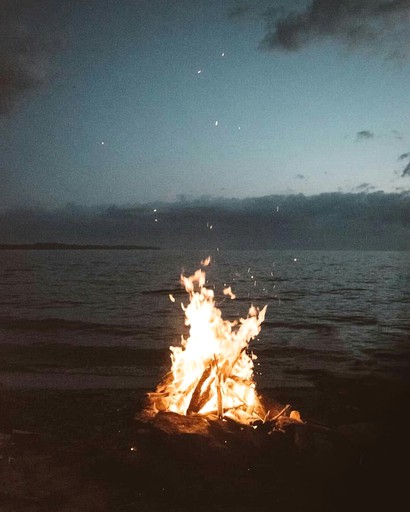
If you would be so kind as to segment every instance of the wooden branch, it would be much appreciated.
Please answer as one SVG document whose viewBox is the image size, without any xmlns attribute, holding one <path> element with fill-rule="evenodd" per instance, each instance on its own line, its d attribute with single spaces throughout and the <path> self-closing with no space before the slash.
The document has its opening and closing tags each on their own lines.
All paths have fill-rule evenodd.
<svg viewBox="0 0 410 512">
<path fill-rule="evenodd" d="M 287 404 L 279 413 L 272 418 L 271 417 L 271 421 L 275 421 L 283 415 L 289 410 L 291 409 L 291 405 L 289 404 Z"/>
<path fill-rule="evenodd" d="M 209 400 L 211 396 L 212 389 L 212 384 L 215 380 L 213 378 L 208 384 L 205 390 L 202 394 L 195 408 L 192 412 L 199 412 L 206 404 Z"/>
<path fill-rule="evenodd" d="M 230 379 L 237 383 L 242 384 L 246 386 L 250 386 L 252 383 L 252 381 L 248 379 L 243 379 L 235 375 L 232 374 L 227 377 L 227 380 Z"/>
<path fill-rule="evenodd" d="M 217 359 L 215 354 L 214 356 L 214 364 L 216 369 L 217 389 L 217 403 L 218 415 L 219 419 L 222 419 L 223 415 L 223 402 L 222 398 L 221 381 L 222 375 L 220 374 Z"/>
<path fill-rule="evenodd" d="M 203 395 L 202 391 L 202 387 L 205 382 L 209 377 L 212 371 L 213 367 L 212 361 L 205 369 L 202 374 L 195 388 L 190 401 L 189 405 L 187 409 L 187 414 L 190 414 L 194 412 L 198 412 L 200 409 L 198 407 L 200 400 Z"/>
</svg>

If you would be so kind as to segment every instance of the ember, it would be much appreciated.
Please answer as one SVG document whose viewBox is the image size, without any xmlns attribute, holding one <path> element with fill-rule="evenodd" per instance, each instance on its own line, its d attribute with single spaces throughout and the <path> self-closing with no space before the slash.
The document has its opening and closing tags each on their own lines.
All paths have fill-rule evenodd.
<svg viewBox="0 0 410 512">
<path fill-rule="evenodd" d="M 226 417 L 241 423 L 250 425 L 257 421 L 265 421 L 267 413 L 256 391 L 256 387 L 253 377 L 253 361 L 257 358 L 248 349 L 250 340 L 260 333 L 260 326 L 265 317 L 266 306 L 260 310 L 252 305 L 246 317 L 236 321 L 223 320 L 221 311 L 215 305 L 214 292 L 205 286 L 206 278 L 205 272 L 199 268 L 191 277 L 181 276 L 181 281 L 189 295 L 190 301 L 188 306 L 181 305 L 185 313 L 185 323 L 189 328 L 189 337 L 181 340 L 181 347 L 170 347 L 172 365 L 171 370 L 158 386 L 156 392 L 149 395 L 155 413 L 161 411 L 169 411 L 184 415 L 196 413 L 202 415 L 216 415 L 220 418 Z M 224 294 L 234 299 L 234 295 L 229 287 L 224 290 Z M 202 264 L 206 266 L 211 261 L 208 257 Z"/>
</svg>

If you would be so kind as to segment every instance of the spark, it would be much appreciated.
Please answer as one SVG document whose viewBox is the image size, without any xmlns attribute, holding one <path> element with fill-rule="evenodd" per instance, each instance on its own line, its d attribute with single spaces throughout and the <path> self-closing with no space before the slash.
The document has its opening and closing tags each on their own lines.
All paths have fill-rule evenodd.
<svg viewBox="0 0 410 512">
<path fill-rule="evenodd" d="M 155 222 L 158 222 L 158 220 L 159 219 L 155 218 Z"/>
<path fill-rule="evenodd" d="M 211 262 L 211 256 L 209 256 L 203 260 L 201 260 L 201 265 L 205 266 L 209 266 L 209 265 Z"/>
<path fill-rule="evenodd" d="M 223 58 L 225 55 L 225 53 L 223 51 L 221 55 Z"/>
<path fill-rule="evenodd" d="M 238 130 L 241 130 L 241 128 L 242 127 L 238 126 Z"/>
<path fill-rule="evenodd" d="M 175 301 L 175 299 L 173 295 L 171 294 L 167 295 L 169 296 L 169 299 L 172 300 L 170 301 L 174 303 Z"/>
<path fill-rule="evenodd" d="M 198 70 L 197 73 L 197 74 L 201 74 L 202 72 L 202 70 Z"/>
<path fill-rule="evenodd" d="M 277 212 L 279 212 L 279 206 L 277 206 L 276 209 Z"/>
<path fill-rule="evenodd" d="M 156 207 L 154 210 L 153 208 L 153 212 L 157 212 L 157 211 Z"/>
<path fill-rule="evenodd" d="M 219 120 L 215 121 L 215 126 L 218 126 L 218 121 Z"/>
<path fill-rule="evenodd" d="M 230 297 L 233 301 L 236 297 L 236 296 L 232 291 L 231 287 L 229 286 L 223 290 L 223 294 Z"/>
<path fill-rule="evenodd" d="M 294 258 L 293 261 L 296 262 L 297 260 L 297 258 Z"/>
<path fill-rule="evenodd" d="M 101 141 L 101 145 L 104 145 L 106 143 L 103 141 Z"/>
</svg>

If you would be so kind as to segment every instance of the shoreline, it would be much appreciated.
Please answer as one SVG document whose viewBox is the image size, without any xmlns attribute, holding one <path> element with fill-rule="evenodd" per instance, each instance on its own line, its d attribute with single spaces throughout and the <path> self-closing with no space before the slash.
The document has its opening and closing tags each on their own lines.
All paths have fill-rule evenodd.
<svg viewBox="0 0 410 512">
<path fill-rule="evenodd" d="M 314 444 L 302 445 L 292 433 L 260 436 L 250 428 L 225 430 L 230 422 L 218 426 L 222 429 L 214 439 L 194 434 L 168 434 L 136 419 L 143 406 L 145 394 L 154 389 L 145 387 L 129 389 L 0 389 L 0 509 L 4 512 L 79 512 L 189 512 L 213 509 L 219 512 L 269 512 L 273 506 L 292 512 L 320 512 L 352 510 L 390 510 L 400 497 L 402 475 L 399 462 L 407 444 L 407 411 L 403 409 L 409 398 L 408 387 L 373 379 L 351 380 L 329 377 L 316 381 L 313 388 L 273 388 L 260 390 L 265 402 L 287 403 L 300 412 L 303 420 L 319 425 L 337 434 L 337 438 L 315 433 Z M 7 435 L 16 441 L 6 447 Z"/>
</svg>

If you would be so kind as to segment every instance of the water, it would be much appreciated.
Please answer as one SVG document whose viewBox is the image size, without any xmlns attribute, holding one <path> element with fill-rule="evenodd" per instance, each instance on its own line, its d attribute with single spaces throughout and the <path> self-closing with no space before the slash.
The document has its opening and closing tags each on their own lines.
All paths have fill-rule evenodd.
<svg viewBox="0 0 410 512">
<path fill-rule="evenodd" d="M 180 302 L 187 303 L 187 296 L 179 282 L 180 273 L 191 274 L 199 267 L 199 261 L 209 255 L 206 251 L 131 250 L 117 251 L 28 251 L 0 251 L 0 381 L 10 386 L 33 387 L 154 387 L 160 377 L 169 367 L 169 346 L 179 344 L 181 334 L 187 334 Z M 250 343 L 256 356 L 255 376 L 259 387 L 311 386 L 315 376 L 325 372 L 346 377 L 372 374 L 387 378 L 405 379 L 408 373 L 410 355 L 408 306 L 410 277 L 409 256 L 407 252 L 303 251 L 212 251 L 213 262 L 207 270 L 208 286 L 213 287 L 224 318 L 233 319 L 246 315 L 250 305 L 269 306 L 259 337 Z M 222 289 L 230 285 L 238 298 L 233 301 L 223 296 Z M 175 303 L 170 302 L 169 293 L 177 299 Z"/>
</svg>

